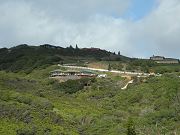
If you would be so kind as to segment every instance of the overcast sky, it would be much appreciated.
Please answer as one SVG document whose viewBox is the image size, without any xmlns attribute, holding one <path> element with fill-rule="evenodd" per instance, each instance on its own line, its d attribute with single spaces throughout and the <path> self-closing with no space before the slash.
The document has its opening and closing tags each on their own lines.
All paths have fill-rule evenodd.
<svg viewBox="0 0 180 135">
<path fill-rule="evenodd" d="M 152 55 L 163 55 L 169 57 L 175 57 L 180 58 L 180 0 L 0 0 L 0 47 L 9 47 L 24 43 L 32 45 L 49 44 L 66 47 L 70 45 L 75 46 L 77 43 L 79 47 L 97 47 L 113 51 L 121 51 L 122 54 L 133 57 L 148 57 Z"/>
</svg>

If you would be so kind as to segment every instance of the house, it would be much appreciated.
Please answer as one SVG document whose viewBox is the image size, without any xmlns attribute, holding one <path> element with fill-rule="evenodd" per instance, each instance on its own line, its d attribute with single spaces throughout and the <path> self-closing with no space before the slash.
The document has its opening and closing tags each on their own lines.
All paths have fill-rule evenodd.
<svg viewBox="0 0 180 135">
<path fill-rule="evenodd" d="M 79 71 L 74 70 L 70 70 L 64 71 L 58 69 L 50 72 L 50 77 L 55 78 L 59 78 L 68 80 L 71 79 L 75 80 L 73 79 L 78 79 L 88 77 L 96 77 L 97 75 L 95 72 L 87 70 Z"/>
<path fill-rule="evenodd" d="M 178 64 L 179 63 L 179 59 L 170 58 L 166 58 L 162 56 L 156 56 L 152 55 L 154 56 L 150 57 L 150 60 L 152 60 L 156 62 L 156 63 L 163 64 Z"/>
<path fill-rule="evenodd" d="M 156 61 L 160 61 L 165 59 L 165 57 L 161 56 L 156 56 L 152 55 L 154 56 L 150 57 L 151 60 Z"/>
</svg>

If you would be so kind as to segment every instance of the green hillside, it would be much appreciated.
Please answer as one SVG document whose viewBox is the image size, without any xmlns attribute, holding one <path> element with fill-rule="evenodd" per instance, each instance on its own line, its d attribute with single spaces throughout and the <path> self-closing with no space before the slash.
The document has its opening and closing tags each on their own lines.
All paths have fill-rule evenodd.
<svg viewBox="0 0 180 135">
<path fill-rule="evenodd" d="M 109 75 L 109 77 L 105 79 L 99 79 L 91 80 L 90 86 L 85 85 L 87 80 L 78 80 L 65 82 L 65 84 L 60 84 L 56 81 L 48 78 L 48 74 L 52 70 L 59 67 L 52 66 L 47 68 L 34 70 L 30 74 L 18 73 L 9 73 L 2 71 L 0 73 L 0 132 L 1 135 L 37 135 L 42 135 L 46 134 L 53 135 L 60 135 L 58 134 L 70 135 L 126 135 L 128 130 L 136 132 L 136 134 L 142 135 L 146 134 L 153 135 L 159 134 L 164 135 L 180 134 L 180 78 L 176 75 L 165 75 L 162 77 L 153 77 L 146 80 L 147 81 L 138 80 L 126 90 L 121 90 L 124 80 L 122 78 L 115 75 Z M 80 86 L 75 87 L 74 84 L 80 82 L 85 82 Z M 71 91 L 75 89 L 77 91 Z"/>
<path fill-rule="evenodd" d="M 103 50 L 95 49 L 64 48 L 47 45 L 39 46 L 32 46 L 22 45 L 17 47 L 0 49 L 0 131 L 0 135 L 158 135 L 180 135 L 180 129 L 180 65 L 160 65 L 148 60 L 132 59 Z M 60 83 L 56 80 L 49 78 L 50 71 L 61 68 L 56 65 L 59 63 L 70 63 L 85 66 L 91 65 L 99 66 L 103 65 L 105 67 L 109 66 L 113 69 L 133 71 L 146 71 L 153 70 L 164 74 L 158 78 L 153 76 L 146 78 L 140 78 L 134 77 L 134 83 L 128 86 L 128 89 L 124 90 L 120 89 L 127 83 L 126 79 L 117 74 L 107 73 L 108 78 L 88 78 L 76 80 L 70 80 L 66 82 Z"/>
<path fill-rule="evenodd" d="M 129 58 L 124 56 L 113 54 L 115 53 L 108 52 L 108 51 L 95 48 L 87 48 L 79 49 L 78 47 L 74 48 L 72 46 L 65 48 L 49 45 L 33 46 L 29 46 L 25 44 L 26 45 L 20 45 L 15 47 L 9 48 L 4 48 L 0 49 L 0 69 L 3 70 L 16 72 L 20 71 L 24 71 L 28 73 L 32 71 L 33 69 L 41 67 L 46 67 L 53 64 L 66 63 L 77 63 L 77 62 L 82 65 L 83 63 L 87 61 L 102 60 L 128 60 Z"/>
</svg>

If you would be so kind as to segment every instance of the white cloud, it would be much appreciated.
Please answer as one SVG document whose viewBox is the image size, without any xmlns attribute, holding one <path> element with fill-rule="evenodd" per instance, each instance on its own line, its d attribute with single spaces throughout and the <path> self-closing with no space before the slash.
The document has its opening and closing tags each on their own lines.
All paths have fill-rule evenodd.
<svg viewBox="0 0 180 135">
<path fill-rule="evenodd" d="M 120 15 L 126 10 L 129 5 L 130 1 L 131 0 L 125 0 L 127 1 L 121 0 L 28 0 L 33 6 L 37 7 L 38 4 L 38 10 L 43 10 L 47 14 L 52 17 L 61 17 L 64 19 L 68 19 L 71 21 L 81 21 L 90 17 L 90 16 L 94 16 L 96 14 L 115 15 L 119 16 Z"/>
<path fill-rule="evenodd" d="M 69 43 L 76 42 L 82 43 L 82 45 L 89 44 L 102 35 L 104 35 L 107 33 L 101 33 L 101 27 L 102 30 L 107 28 L 106 24 L 111 26 L 111 22 L 105 22 L 106 20 L 110 20 L 111 18 L 107 18 L 113 14 L 117 14 L 121 15 L 127 5 L 129 0 L 125 2 L 122 0 L 101 0 L 97 1 L 93 0 L 77 0 L 76 2 L 71 0 L 33 0 L 13 0 L 3 1 L 0 5 L 0 13 L 1 17 L 0 24 L 0 34 L 2 38 L 0 40 L 1 44 L 9 45 L 23 43 L 39 44 L 44 43 L 61 44 L 61 43 L 65 44 Z"/>
<path fill-rule="evenodd" d="M 72 0 L 5 0 L 0 0 L 0 42 L 1 46 L 10 46 L 23 43 L 34 44 L 41 44 L 48 43 L 62 46 L 66 46 L 70 44 L 75 45 L 76 43 L 81 47 L 99 47 L 113 51 L 120 51 L 124 54 L 130 56 L 145 57 L 155 53 L 156 54 L 178 57 L 180 57 L 178 50 L 180 50 L 180 40 L 178 36 L 180 33 L 180 0 L 158 0 L 158 6 L 150 13 L 145 17 L 138 21 L 128 20 L 120 17 L 126 10 L 131 0 L 124 1 L 124 0 Z"/>
<path fill-rule="evenodd" d="M 159 54 L 170 56 L 180 57 L 179 53 L 180 47 L 180 39 L 178 35 L 180 35 L 180 1 L 178 0 L 159 0 L 159 6 L 150 14 L 146 17 L 139 21 L 135 27 L 139 29 L 138 30 L 139 41 L 143 41 L 147 44 L 149 49 L 154 52 L 154 53 Z"/>
</svg>

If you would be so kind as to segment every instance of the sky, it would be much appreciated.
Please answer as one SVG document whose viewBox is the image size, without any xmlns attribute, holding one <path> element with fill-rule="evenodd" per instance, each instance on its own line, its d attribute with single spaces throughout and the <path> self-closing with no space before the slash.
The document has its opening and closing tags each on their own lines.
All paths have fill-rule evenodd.
<svg viewBox="0 0 180 135">
<path fill-rule="evenodd" d="M 36 45 L 49 44 L 65 47 L 71 45 L 75 47 L 76 43 L 80 47 L 95 47 L 117 52 L 119 51 L 124 55 L 132 57 L 147 58 L 153 55 L 162 55 L 168 57 L 180 58 L 180 4 L 180 0 L 0 0 L 0 47 L 10 47 L 22 44 Z"/>
</svg>

